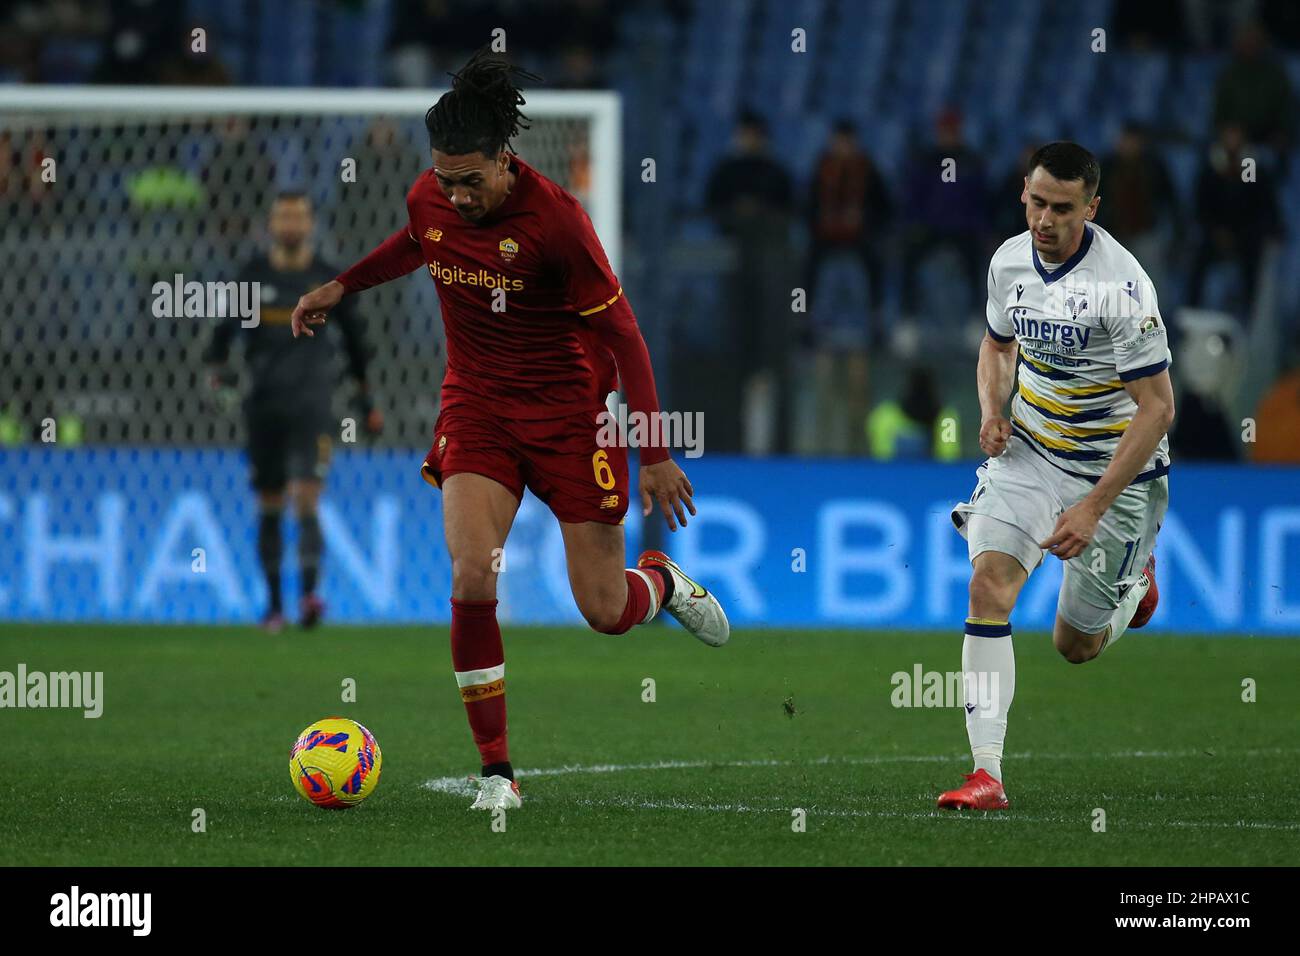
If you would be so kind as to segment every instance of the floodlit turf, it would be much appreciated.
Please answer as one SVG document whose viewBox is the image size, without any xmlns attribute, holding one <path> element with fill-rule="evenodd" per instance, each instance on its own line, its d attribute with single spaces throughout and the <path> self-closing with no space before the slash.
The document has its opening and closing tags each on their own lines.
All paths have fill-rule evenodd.
<svg viewBox="0 0 1300 956">
<path fill-rule="evenodd" d="M 521 775 L 524 808 L 509 814 L 506 833 L 492 832 L 489 814 L 471 813 L 454 780 L 478 769 L 452 676 L 445 628 L 344 628 L 268 637 L 251 628 L 0 626 L 0 669 L 104 671 L 104 715 L 93 721 L 71 711 L 0 710 L 8 758 L 0 782 L 0 864 L 338 864 L 1096 864 L 1225 865 L 1294 864 L 1300 856 L 1300 641 L 1129 635 L 1102 659 L 1080 667 L 1065 663 L 1042 633 L 1017 634 L 1017 682 L 1006 760 L 1009 813 L 962 815 L 935 811 L 934 798 L 969 769 L 963 720 L 957 709 L 894 709 L 891 673 L 959 668 L 961 634 L 739 630 L 725 649 L 707 649 L 674 627 L 656 627 L 615 638 L 575 629 L 506 628 L 512 756 Z M 354 717 L 374 731 L 383 750 L 382 778 L 374 797 L 357 809 L 334 813 L 308 806 L 291 789 L 286 755 L 300 729 L 332 713 Z M 341 682 L 356 679 L 358 702 L 340 703 Z M 1242 703 L 1242 679 L 1257 681 L 1258 702 Z M 792 808 L 807 809 L 806 833 L 792 832 Z M 207 833 L 191 832 L 193 809 L 206 811 Z M 655 680 L 655 703 L 642 702 L 644 678 Z M 1106 832 L 1093 832 L 1095 808 L 1106 811 Z"/>
</svg>

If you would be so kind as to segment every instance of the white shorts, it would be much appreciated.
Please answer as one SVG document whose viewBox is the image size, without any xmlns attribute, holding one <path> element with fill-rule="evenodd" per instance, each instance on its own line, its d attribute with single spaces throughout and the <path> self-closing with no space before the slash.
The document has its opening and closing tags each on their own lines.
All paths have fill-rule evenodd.
<svg viewBox="0 0 1300 956">
<path fill-rule="evenodd" d="M 977 470 L 977 485 L 969 501 L 956 505 L 951 514 L 955 527 L 967 540 L 970 560 L 987 550 L 1010 554 L 1031 574 L 1048 553 L 1037 545 L 1051 536 L 1061 513 L 1092 491 L 1093 483 L 1062 471 L 1026 445 L 1026 441 L 1013 434 L 1003 455 L 986 460 Z M 1122 596 L 1139 579 L 1152 550 L 1168 504 L 1168 477 L 1163 476 L 1126 487 L 1101 518 L 1093 540 L 1080 555 L 1066 561 L 1057 611 L 1066 622 L 1086 634 L 1103 632 Z"/>
</svg>

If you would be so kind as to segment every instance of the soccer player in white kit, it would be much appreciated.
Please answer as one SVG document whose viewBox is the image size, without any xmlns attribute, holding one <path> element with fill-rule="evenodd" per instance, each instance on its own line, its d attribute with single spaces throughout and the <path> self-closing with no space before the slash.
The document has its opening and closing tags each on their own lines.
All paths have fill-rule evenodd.
<svg viewBox="0 0 1300 956">
<path fill-rule="evenodd" d="M 1166 510 L 1170 461 L 1166 434 L 1175 415 L 1167 335 L 1150 279 L 1135 258 L 1104 230 L 1092 224 L 1098 207 L 1099 163 L 1077 143 L 1057 142 L 1043 146 L 1031 157 L 1022 194 L 1029 230 L 1006 241 L 993 256 L 988 277 L 987 331 L 979 352 L 977 383 L 981 408 L 980 448 L 990 457 L 977 469 L 977 485 L 968 502 L 955 506 L 951 519 L 967 541 L 972 568 L 962 661 L 967 732 L 975 763 L 963 786 L 939 796 L 941 809 L 1007 809 L 1001 762 L 1015 678 L 1010 617 L 1027 577 L 1049 553 L 1065 562 L 1053 635 L 1054 646 L 1071 664 L 1089 661 L 1116 643 L 1128 628 L 1144 626 L 1157 606 L 1153 546 Z"/>
</svg>

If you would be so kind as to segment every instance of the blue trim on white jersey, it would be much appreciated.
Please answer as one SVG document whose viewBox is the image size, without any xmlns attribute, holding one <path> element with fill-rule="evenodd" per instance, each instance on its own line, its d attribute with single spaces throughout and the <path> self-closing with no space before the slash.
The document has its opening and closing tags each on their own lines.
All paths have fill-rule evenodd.
<svg viewBox="0 0 1300 956">
<path fill-rule="evenodd" d="M 1016 340 L 1016 336 L 1014 334 L 1009 336 L 1004 336 L 996 332 L 989 323 L 986 322 L 990 336 L 996 341 L 1003 344 L 1011 343 Z"/>
<path fill-rule="evenodd" d="M 1081 381 L 1081 377 L 1073 373 L 1049 366 L 1047 370 L 1039 368 L 1026 361 L 1023 353 L 1027 350 L 1022 349 L 1017 358 L 1017 364 L 1028 368 L 1037 375 L 1052 380 Z"/>
<path fill-rule="evenodd" d="M 1084 226 L 1084 234 L 1078 250 L 1053 272 L 1049 272 L 1042 264 L 1036 249 L 1033 245 L 1031 236 L 1031 250 L 1033 265 L 1045 284 L 1049 285 L 1063 277 L 1079 264 L 1089 251 L 1093 238 L 1093 231 L 1085 221 Z"/>
<path fill-rule="evenodd" d="M 1120 379 L 1125 382 L 1131 381 L 1158 374 L 1168 368 L 1169 364 L 1168 360 L 1162 360 L 1161 362 L 1135 369 L 1119 372 Z"/>
</svg>

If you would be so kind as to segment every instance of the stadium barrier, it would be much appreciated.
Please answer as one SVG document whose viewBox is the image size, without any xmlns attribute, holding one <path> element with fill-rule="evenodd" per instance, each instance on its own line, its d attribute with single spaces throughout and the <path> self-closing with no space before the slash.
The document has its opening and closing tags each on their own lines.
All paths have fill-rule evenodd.
<svg viewBox="0 0 1300 956">
<path fill-rule="evenodd" d="M 0 619 L 34 621 L 238 622 L 256 620 L 266 596 L 255 556 L 255 509 L 243 454 L 233 450 L 31 446 L 0 451 Z M 947 510 L 974 488 L 974 462 L 947 465 L 706 457 L 685 463 L 697 492 L 698 518 L 667 541 L 673 555 L 720 595 L 734 624 L 879 628 L 956 628 L 964 616 L 968 568 L 964 543 L 951 527 Z M 1171 476 L 1171 504 L 1157 547 L 1161 603 L 1152 630 L 1300 636 L 1300 470 L 1175 464 Z M 321 506 L 327 554 L 322 587 L 333 622 L 447 622 L 450 569 L 442 536 L 441 497 L 418 476 L 422 452 L 352 448 L 337 455 Z M 500 589 L 503 621 L 582 624 L 569 593 L 559 529 L 545 507 L 528 495 L 508 543 Z M 1031 580 L 1015 614 L 1017 628 L 1048 628 L 1053 618 L 1061 564 L 1050 556 Z M 286 597 L 296 594 L 295 529 L 289 516 L 286 543 Z M 630 556 L 637 553 L 641 526 L 635 504 L 627 526 Z"/>
</svg>

